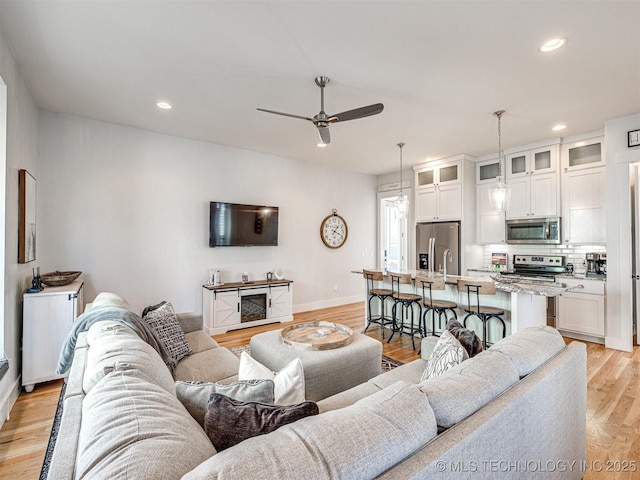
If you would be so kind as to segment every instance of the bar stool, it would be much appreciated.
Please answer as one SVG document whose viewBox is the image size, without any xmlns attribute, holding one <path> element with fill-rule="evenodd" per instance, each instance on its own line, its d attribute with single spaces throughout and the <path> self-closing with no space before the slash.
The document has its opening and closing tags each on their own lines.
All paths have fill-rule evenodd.
<svg viewBox="0 0 640 480">
<path fill-rule="evenodd" d="M 393 326 L 393 318 L 385 315 L 385 305 L 387 300 L 392 297 L 393 291 L 389 289 L 379 288 L 375 288 L 375 282 L 383 281 L 383 275 L 382 271 L 363 270 L 363 275 L 367 282 L 368 300 L 368 315 L 367 319 L 368 323 L 364 331 L 365 333 L 372 323 L 380 325 L 382 332 L 382 338 L 385 339 L 385 327 L 389 325 Z M 372 300 L 376 298 L 379 299 L 381 304 L 380 310 L 381 314 L 377 316 L 372 316 Z"/>
<path fill-rule="evenodd" d="M 468 313 L 463 320 L 463 325 L 466 329 L 468 319 L 473 316 L 479 318 L 482 323 L 482 338 L 483 348 L 486 349 L 488 344 L 488 323 L 493 318 L 498 319 L 502 325 L 502 338 L 506 337 L 506 326 L 502 317 L 506 312 L 502 309 L 480 305 L 480 295 L 496 295 L 495 284 L 492 280 L 472 280 L 458 280 L 457 285 L 459 292 L 467 291 L 467 305 L 462 308 Z M 471 297 L 474 293 L 476 302 L 472 305 Z"/>
<path fill-rule="evenodd" d="M 425 308 L 422 319 L 423 325 L 423 330 L 426 336 L 428 331 L 427 326 L 427 317 L 430 311 L 432 315 L 432 334 L 435 336 L 441 336 L 436 331 L 435 325 L 436 315 L 437 313 L 439 328 L 442 328 L 442 315 L 445 319 L 445 329 L 449 320 L 447 316 L 447 310 L 451 311 L 456 321 L 458 316 L 455 309 L 459 306 L 454 302 L 443 300 L 433 300 L 432 295 L 433 290 L 445 291 L 445 285 L 444 277 L 436 277 L 416 276 L 416 285 L 421 285 L 422 289 L 422 300 Z M 428 298 L 425 292 L 428 287 Z"/>
<path fill-rule="evenodd" d="M 400 285 L 408 284 L 412 284 L 411 274 L 396 273 L 388 272 L 388 276 L 391 278 L 394 304 L 392 311 L 393 324 L 392 333 L 387 343 L 391 341 L 395 332 L 403 333 L 407 333 L 411 335 L 413 350 L 415 350 L 414 334 L 418 333 L 423 336 L 421 325 L 421 307 L 422 297 L 414 293 L 406 293 L 400 292 Z M 408 309 L 411 315 L 411 324 L 406 326 L 404 320 Z M 414 306 L 418 308 L 418 319 L 417 324 L 414 320 Z M 398 315 L 398 306 L 400 306 L 400 315 Z M 400 318 L 400 323 L 397 322 Z"/>
</svg>

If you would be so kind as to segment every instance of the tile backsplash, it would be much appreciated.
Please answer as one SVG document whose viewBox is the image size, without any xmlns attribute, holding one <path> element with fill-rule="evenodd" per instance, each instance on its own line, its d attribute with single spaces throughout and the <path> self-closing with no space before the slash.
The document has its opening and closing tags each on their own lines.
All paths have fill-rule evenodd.
<svg viewBox="0 0 640 480">
<path fill-rule="evenodd" d="M 571 263 L 574 265 L 578 265 L 585 261 L 585 254 L 592 252 L 606 252 L 606 246 L 602 245 L 585 245 L 575 246 L 553 245 L 514 245 L 498 244 L 494 245 L 483 245 L 482 265 L 477 267 L 487 267 L 491 266 L 492 253 L 502 252 L 507 253 L 507 265 L 509 269 L 513 267 L 513 254 L 534 255 L 561 255 L 566 257 L 565 263 Z"/>
</svg>

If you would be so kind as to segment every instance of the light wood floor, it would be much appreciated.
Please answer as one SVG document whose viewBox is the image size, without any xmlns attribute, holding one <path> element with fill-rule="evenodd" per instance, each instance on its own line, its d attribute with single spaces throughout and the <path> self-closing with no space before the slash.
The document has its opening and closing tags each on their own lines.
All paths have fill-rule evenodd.
<svg viewBox="0 0 640 480">
<path fill-rule="evenodd" d="M 587 465 L 598 471 L 587 471 L 584 479 L 625 479 L 640 478 L 640 351 L 637 347 L 630 353 L 606 349 L 601 345 L 587 343 L 587 364 L 588 383 L 587 402 Z M 61 387 L 61 380 L 38 385 L 32 393 L 21 393 L 11 413 L 11 417 L 0 430 L 0 478 L 26 480 L 37 479 L 41 468 Z M 363 302 L 296 314 L 294 322 L 318 321 L 323 320 L 342 323 L 357 331 L 362 331 L 364 310 Z M 265 331 L 282 328 L 282 324 L 272 324 L 231 332 L 213 337 L 223 346 L 230 347 L 248 344 L 252 335 Z M 383 342 L 383 354 L 405 363 L 420 357 L 412 350 L 410 337 L 396 335 L 390 344 Z M 634 462 L 638 471 L 624 474 L 617 473 L 622 462 Z M 382 340 L 379 327 L 372 326 L 367 333 L 370 337 Z M 612 471 L 606 471 L 610 466 Z"/>
</svg>

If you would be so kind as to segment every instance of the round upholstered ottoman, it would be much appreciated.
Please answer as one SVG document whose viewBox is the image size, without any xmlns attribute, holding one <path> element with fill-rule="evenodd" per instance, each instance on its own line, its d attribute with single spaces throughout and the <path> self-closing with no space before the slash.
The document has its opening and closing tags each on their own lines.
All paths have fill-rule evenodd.
<svg viewBox="0 0 640 480">
<path fill-rule="evenodd" d="M 318 401 L 362 383 L 381 373 L 382 344 L 378 341 L 360 333 L 354 332 L 352 342 L 347 345 L 328 350 L 308 350 L 287 345 L 282 342 L 280 334 L 282 330 L 277 330 L 258 334 L 252 337 L 250 343 L 252 357 L 256 360 L 275 372 L 279 371 L 296 357 L 300 358 L 304 369 L 306 400 Z"/>
</svg>

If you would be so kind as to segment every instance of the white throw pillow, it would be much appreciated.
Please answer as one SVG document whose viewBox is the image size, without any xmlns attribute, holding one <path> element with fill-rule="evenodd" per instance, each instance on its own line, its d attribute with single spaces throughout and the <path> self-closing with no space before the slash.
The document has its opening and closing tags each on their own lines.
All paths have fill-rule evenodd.
<svg viewBox="0 0 640 480">
<path fill-rule="evenodd" d="M 469 358 L 466 350 L 450 331 L 445 330 L 442 334 L 432 352 L 420 381 L 439 376 L 450 368 Z"/>
<path fill-rule="evenodd" d="M 274 380 L 275 405 L 291 405 L 305 401 L 305 385 L 303 367 L 301 360 L 297 357 L 279 371 L 274 373 L 268 368 L 254 359 L 245 352 L 242 352 L 239 365 L 238 378 L 239 381 L 252 380 Z"/>
</svg>

